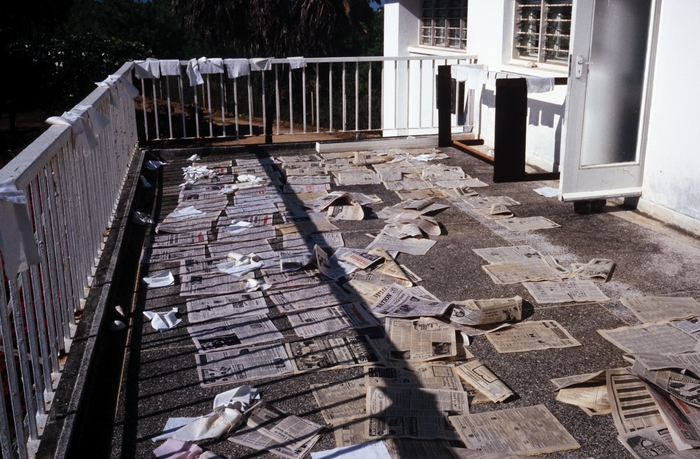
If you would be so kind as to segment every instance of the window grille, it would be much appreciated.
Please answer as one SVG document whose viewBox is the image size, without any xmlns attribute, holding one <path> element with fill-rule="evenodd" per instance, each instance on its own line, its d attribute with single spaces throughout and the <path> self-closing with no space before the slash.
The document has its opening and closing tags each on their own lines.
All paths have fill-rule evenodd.
<svg viewBox="0 0 700 459">
<path fill-rule="evenodd" d="M 515 12 L 514 58 L 529 60 L 536 62 L 545 62 L 566 64 L 568 60 L 571 27 L 572 3 L 565 3 L 560 0 L 517 0 Z"/>
<path fill-rule="evenodd" d="M 466 49 L 467 31 L 467 0 L 424 0 L 423 3 L 420 44 L 427 46 L 432 46 L 459 49 Z"/>
</svg>

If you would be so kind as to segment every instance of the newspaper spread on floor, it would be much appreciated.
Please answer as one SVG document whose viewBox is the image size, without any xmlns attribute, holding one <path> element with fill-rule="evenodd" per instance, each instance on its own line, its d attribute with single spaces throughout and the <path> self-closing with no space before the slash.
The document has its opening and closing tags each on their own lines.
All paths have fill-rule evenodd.
<svg viewBox="0 0 700 459">
<path fill-rule="evenodd" d="M 494 323 L 520 321 L 522 318 L 522 298 L 518 296 L 511 298 L 498 298 L 483 300 L 469 300 L 454 302 L 449 318 L 450 322 L 466 325 L 481 325 Z"/>
<path fill-rule="evenodd" d="M 293 373 L 293 367 L 283 344 L 272 344 L 252 347 L 241 347 L 225 351 L 195 354 L 197 369 L 201 385 L 205 387 L 242 382 L 263 378 L 285 375 Z"/>
<path fill-rule="evenodd" d="M 367 439 L 373 440 L 385 437 L 404 437 L 430 439 L 439 438 L 450 440 L 459 440 L 457 434 L 449 425 L 447 417 L 451 415 L 459 415 L 468 413 L 468 396 L 466 392 L 396 387 L 371 386 L 367 388 L 367 404 L 366 408 L 367 416 L 365 435 Z"/>
<path fill-rule="evenodd" d="M 700 316 L 700 303 L 691 297 L 675 297 L 647 296 L 646 297 L 620 298 L 621 303 L 633 312 L 633 314 L 643 323 L 661 322 L 675 320 L 688 319 L 692 317 Z"/>
<path fill-rule="evenodd" d="M 557 348 L 564 348 L 578 346 L 582 345 L 558 323 L 552 320 L 521 322 L 513 325 L 512 327 L 494 332 L 485 336 L 499 353 L 506 353 L 521 352 Z"/>
<path fill-rule="evenodd" d="M 665 322 L 631 327 L 622 327 L 611 330 L 598 330 L 599 334 L 616 346 L 626 352 L 635 354 L 639 353 L 660 354 L 680 354 L 686 352 L 691 352 L 695 349 L 698 339 L 677 326 L 681 322 Z"/>
<path fill-rule="evenodd" d="M 373 347 L 370 340 L 364 335 L 354 332 L 343 335 L 327 335 L 284 344 L 292 361 L 295 373 L 300 373 L 347 368 L 371 364 L 379 364 L 383 363 L 381 356 Z"/>
<path fill-rule="evenodd" d="M 401 319 L 386 319 L 386 326 L 389 331 L 388 336 L 393 347 L 389 359 L 407 362 L 421 362 L 449 358 L 457 355 L 456 333 L 450 325 L 432 318 L 420 318 L 411 320 Z"/>
<path fill-rule="evenodd" d="M 233 318 L 191 326 L 187 329 L 198 351 L 205 352 L 221 351 L 227 349 L 272 341 L 280 340 L 284 337 L 268 317 L 268 315 L 258 315 Z"/>
<path fill-rule="evenodd" d="M 365 385 L 368 387 L 372 386 L 418 388 L 448 390 L 461 392 L 464 391 L 461 381 L 455 370 L 454 364 L 431 363 L 416 366 L 395 368 L 391 367 L 382 367 L 372 366 L 364 368 L 365 374 Z"/>
<path fill-rule="evenodd" d="M 502 402 L 515 395 L 503 382 L 484 365 L 476 359 L 474 359 L 463 364 L 457 366 L 455 370 L 457 374 L 477 390 L 489 398 L 492 402 Z"/>
<path fill-rule="evenodd" d="M 613 420 L 618 433 L 623 434 L 665 423 L 650 394 L 642 380 L 627 369 L 613 369 L 606 372 L 608 395 Z"/>
<path fill-rule="evenodd" d="M 562 303 L 573 302 L 604 302 L 610 300 L 591 280 L 571 280 L 560 282 L 527 282 L 523 284 L 538 304 Z"/>
<path fill-rule="evenodd" d="M 314 384 L 310 385 L 311 390 L 325 420 L 329 425 L 338 425 L 354 419 L 364 418 L 366 413 L 366 387 L 364 379 L 351 379 L 334 383 L 318 384 Z"/>
<path fill-rule="evenodd" d="M 508 409 L 458 416 L 451 416 L 450 420 L 456 429 L 460 437 L 469 449 L 477 449 L 484 452 L 521 454 L 529 456 L 581 448 L 579 444 L 566 430 L 544 405 L 536 405 L 527 407 Z"/>
</svg>

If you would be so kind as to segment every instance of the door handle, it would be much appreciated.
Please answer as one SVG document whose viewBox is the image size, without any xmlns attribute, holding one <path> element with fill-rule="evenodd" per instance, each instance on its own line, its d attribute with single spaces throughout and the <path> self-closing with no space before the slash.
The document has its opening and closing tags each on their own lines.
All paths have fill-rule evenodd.
<svg viewBox="0 0 700 459">
<path fill-rule="evenodd" d="M 580 79 L 583 73 L 583 69 L 584 65 L 589 65 L 590 63 L 584 56 L 580 55 L 578 55 L 576 61 L 575 73 L 575 77 L 576 79 Z"/>
</svg>

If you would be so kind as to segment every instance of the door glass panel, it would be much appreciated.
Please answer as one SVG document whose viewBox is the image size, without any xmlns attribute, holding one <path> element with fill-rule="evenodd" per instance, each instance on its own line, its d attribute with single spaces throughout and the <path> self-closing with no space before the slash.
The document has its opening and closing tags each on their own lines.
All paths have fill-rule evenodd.
<svg viewBox="0 0 700 459">
<path fill-rule="evenodd" d="M 595 5 L 585 104 L 581 153 L 581 166 L 591 166 L 636 161 L 642 105 L 652 0 L 597 0 Z"/>
</svg>

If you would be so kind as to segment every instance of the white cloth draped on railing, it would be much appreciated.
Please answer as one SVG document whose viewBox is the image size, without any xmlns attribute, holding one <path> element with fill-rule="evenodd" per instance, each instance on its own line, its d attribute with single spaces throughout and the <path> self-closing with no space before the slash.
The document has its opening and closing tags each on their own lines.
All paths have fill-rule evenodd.
<svg viewBox="0 0 700 459">
<path fill-rule="evenodd" d="M 34 232 L 27 212 L 25 192 L 17 189 L 13 179 L 0 182 L 0 219 L 3 223 L 0 229 L 0 250 L 4 264 L 4 270 L 9 279 L 15 278 L 19 272 L 27 270 L 29 266 L 37 264 L 40 260 Z"/>
<path fill-rule="evenodd" d="M 477 89 L 483 86 L 487 89 L 491 90 L 495 90 L 495 82 L 497 79 L 512 78 L 525 78 L 527 86 L 527 90 L 528 94 L 549 92 L 554 90 L 555 80 L 553 77 L 542 77 L 526 76 L 514 73 L 493 71 L 484 69 L 482 65 L 452 65 L 451 70 L 452 78 L 460 82 L 464 82 L 467 89 Z"/>
</svg>

